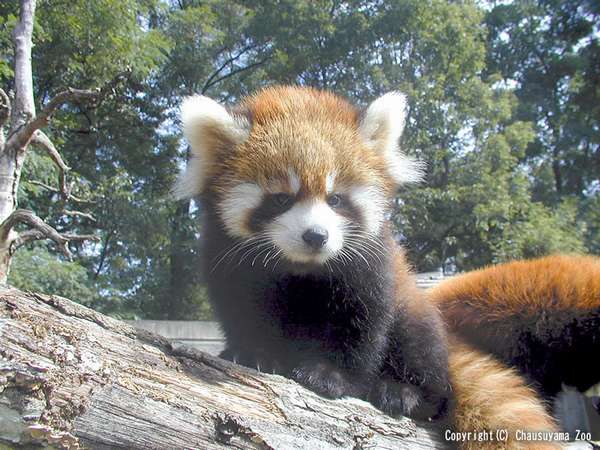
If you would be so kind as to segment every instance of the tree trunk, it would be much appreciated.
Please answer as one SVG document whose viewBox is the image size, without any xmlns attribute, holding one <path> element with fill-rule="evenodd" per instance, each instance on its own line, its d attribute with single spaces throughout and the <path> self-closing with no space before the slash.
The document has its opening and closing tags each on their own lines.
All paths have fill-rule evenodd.
<svg viewBox="0 0 600 450">
<path fill-rule="evenodd" d="M 4 148 L 0 148 L 0 224 L 2 224 L 10 215 L 14 210 L 16 203 L 16 195 L 15 184 L 18 183 L 17 156 L 15 152 Z M 6 282 L 10 268 L 10 264 L 12 256 L 10 247 L 14 237 L 14 232 L 10 232 L 5 236 L 0 236 L 0 284 Z"/>
<path fill-rule="evenodd" d="M 33 25 L 36 5 L 35 0 L 21 0 L 19 21 L 13 32 L 13 39 L 15 47 L 15 97 L 10 114 L 10 135 L 14 134 L 30 119 L 35 116 L 35 108 L 33 94 L 33 84 L 31 56 Z M 21 171 L 25 156 L 24 148 L 18 145 L 11 145 L 11 141 L 6 142 L 4 138 L 4 123 L 0 123 L 0 131 L 2 135 L 0 151 L 0 225 L 4 222 L 16 208 L 17 202 L 17 190 L 20 179 Z M 10 231 L 3 236 L 0 232 L 0 283 L 5 283 L 8 275 L 12 254 L 10 246 L 15 234 Z M 10 103 L 6 95 L 7 108 L 11 108 Z"/>
<path fill-rule="evenodd" d="M 98 240 L 96 236 L 89 235 L 83 236 L 68 234 L 62 234 L 46 224 L 31 211 L 17 210 L 17 196 L 23 163 L 29 146 L 33 143 L 42 148 L 53 161 L 59 172 L 59 187 L 55 188 L 39 182 L 44 188 L 61 195 L 63 202 L 77 198 L 71 194 L 72 187 L 66 183 L 66 174 L 69 169 L 52 142 L 40 129 L 47 125 L 53 113 L 65 103 L 71 100 L 98 99 L 100 90 L 79 90 L 70 88 L 53 97 L 46 105 L 41 108 L 40 114 L 36 115 L 34 99 L 31 53 L 36 0 L 20 0 L 19 20 L 12 33 L 14 45 L 14 74 L 15 95 L 12 103 L 9 95 L 0 88 L 0 285 L 5 284 L 9 273 L 12 256 L 15 250 L 29 242 L 45 239 L 53 240 L 66 257 L 71 257 L 68 241 Z M 32 229 L 19 234 L 12 228 L 20 222 L 28 224 Z M 63 214 L 68 215 L 76 215 L 91 218 L 89 214 L 64 209 Z"/>
<path fill-rule="evenodd" d="M 129 326 L 60 297 L 23 292 L 10 288 L 0 289 L 0 445 L 50 445 L 56 448 L 79 448 L 176 449 L 180 448 L 341 449 L 383 448 L 392 449 L 443 448 L 436 432 L 416 425 L 408 419 L 392 419 L 366 403 L 355 399 L 326 400 L 283 377 L 259 373 L 185 347 L 175 351 L 164 338 Z"/>
</svg>

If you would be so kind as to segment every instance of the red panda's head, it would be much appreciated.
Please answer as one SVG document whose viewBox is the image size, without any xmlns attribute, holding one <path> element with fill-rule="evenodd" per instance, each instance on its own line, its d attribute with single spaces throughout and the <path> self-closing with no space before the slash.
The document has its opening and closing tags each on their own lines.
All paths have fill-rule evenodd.
<svg viewBox="0 0 600 450">
<path fill-rule="evenodd" d="M 225 230 L 231 238 L 260 245 L 293 263 L 322 264 L 333 259 L 354 258 L 357 252 L 377 251 L 365 243 L 379 235 L 390 200 L 399 184 L 418 180 L 421 174 L 419 165 L 399 151 L 398 142 L 404 128 L 405 114 L 405 98 L 401 93 L 391 92 L 377 99 L 362 113 L 343 99 L 331 93 L 303 87 L 276 87 L 266 89 L 244 100 L 236 108 L 229 110 L 205 96 L 192 96 L 184 101 L 181 112 L 184 132 L 191 146 L 192 156 L 174 190 L 179 197 L 208 195 L 215 199 L 213 204 Z"/>
</svg>

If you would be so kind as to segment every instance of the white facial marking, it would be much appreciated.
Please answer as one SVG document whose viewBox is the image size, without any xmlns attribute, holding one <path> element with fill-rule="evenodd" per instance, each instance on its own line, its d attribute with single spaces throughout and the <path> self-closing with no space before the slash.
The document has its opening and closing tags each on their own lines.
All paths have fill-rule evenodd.
<svg viewBox="0 0 600 450">
<path fill-rule="evenodd" d="M 368 186 L 355 186 L 346 191 L 353 205 L 360 210 L 364 227 L 369 233 L 374 234 L 378 233 L 385 218 L 384 216 L 386 201 L 384 194 L 376 187 Z"/>
<path fill-rule="evenodd" d="M 301 187 L 301 183 L 299 178 L 295 171 L 291 168 L 289 168 L 288 171 L 288 178 L 289 186 L 291 190 L 292 193 L 297 194 L 299 191 Z"/>
<path fill-rule="evenodd" d="M 304 263 L 323 263 L 335 255 L 343 248 L 343 227 L 346 219 L 335 213 L 324 201 L 309 200 L 298 203 L 268 225 L 267 230 L 271 235 L 273 241 L 290 261 Z M 323 248 L 317 252 L 311 251 L 303 240 L 302 235 L 308 230 L 317 226 L 327 231 L 328 235 L 327 241 Z"/>
<path fill-rule="evenodd" d="M 327 175 L 326 180 L 326 190 L 327 194 L 332 194 L 334 191 L 335 182 L 336 174 L 335 172 L 332 172 Z"/>
<path fill-rule="evenodd" d="M 288 191 L 288 188 L 284 180 L 275 179 L 273 180 L 269 180 L 268 185 L 267 183 L 266 190 L 267 192 L 272 194 L 286 192 Z"/>
<path fill-rule="evenodd" d="M 220 216 L 224 223 L 227 230 L 232 236 L 239 237 L 245 237 L 251 234 L 246 225 L 249 213 L 261 204 L 263 195 L 263 191 L 257 184 L 247 182 L 236 185 L 232 188 L 218 205 L 218 211 Z"/>
</svg>

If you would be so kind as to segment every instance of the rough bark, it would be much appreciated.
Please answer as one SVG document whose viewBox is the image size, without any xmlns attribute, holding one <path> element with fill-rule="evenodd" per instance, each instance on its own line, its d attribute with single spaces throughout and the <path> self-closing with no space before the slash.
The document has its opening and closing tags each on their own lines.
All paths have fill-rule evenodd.
<svg viewBox="0 0 600 450">
<path fill-rule="evenodd" d="M 442 448 L 435 431 L 417 426 L 409 419 L 394 419 L 381 413 L 366 403 L 354 399 L 327 400 L 280 376 L 263 374 L 238 366 L 189 348 L 173 349 L 165 339 L 109 318 L 63 298 L 31 293 L 5 287 L 0 293 L 0 445 L 51 445 L 57 448 L 87 448 L 170 449 L 186 448 L 319 449 L 419 449 Z"/>
</svg>

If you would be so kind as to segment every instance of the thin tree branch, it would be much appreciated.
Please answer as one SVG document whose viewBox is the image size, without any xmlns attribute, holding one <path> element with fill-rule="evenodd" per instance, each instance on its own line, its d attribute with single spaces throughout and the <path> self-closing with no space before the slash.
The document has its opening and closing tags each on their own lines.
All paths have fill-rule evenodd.
<svg viewBox="0 0 600 450">
<path fill-rule="evenodd" d="M 84 241 L 86 240 L 99 241 L 99 237 L 94 235 L 62 234 L 45 222 L 31 211 L 22 209 L 17 209 L 0 225 L 0 240 L 4 240 L 8 239 L 10 232 L 17 224 L 22 223 L 26 224 L 33 229 L 20 233 L 11 243 L 11 254 L 24 244 L 35 240 L 48 239 L 54 242 L 66 258 L 71 259 L 72 255 L 68 247 L 69 241 Z"/>
<path fill-rule="evenodd" d="M 31 180 L 26 182 L 43 188 L 54 193 L 56 193 L 60 194 L 60 190 L 54 187 L 40 181 L 35 180 Z"/>
<path fill-rule="evenodd" d="M 64 209 L 63 208 L 62 213 L 68 216 L 77 217 L 82 217 L 87 219 L 93 222 L 96 222 L 96 219 L 92 214 L 79 211 L 75 210 L 70 210 Z"/>
<path fill-rule="evenodd" d="M 71 169 L 64 161 L 52 142 L 46 134 L 40 130 L 37 130 L 34 134 L 31 142 L 34 144 L 43 148 L 57 166 L 59 174 L 59 188 L 64 200 L 69 200 L 70 196 L 70 189 L 66 181 L 66 173 Z"/>
<path fill-rule="evenodd" d="M 46 237 L 44 233 L 38 230 L 27 230 L 27 231 L 20 233 L 18 237 L 12 241 L 11 246 L 11 254 L 13 254 L 21 247 L 30 242 L 46 239 Z M 97 240 L 97 236 L 93 235 L 85 235 L 63 234 L 69 241 L 86 241 L 90 240 L 95 241 Z"/>
<path fill-rule="evenodd" d="M 45 235 L 41 231 L 33 229 L 34 230 L 28 230 L 21 233 L 11 242 L 10 247 L 11 254 L 15 253 L 17 249 L 30 242 L 44 239 Z"/>
<path fill-rule="evenodd" d="M 209 77 L 202 88 L 200 93 L 203 94 L 213 85 L 212 81 L 219 75 L 226 66 L 234 62 L 241 57 L 247 52 L 257 47 L 257 45 L 250 45 L 243 48 L 240 52 L 224 61 L 224 63 L 213 72 Z"/>
<path fill-rule="evenodd" d="M 220 82 L 237 74 L 259 66 L 263 64 L 270 59 L 270 56 L 247 66 L 241 67 L 237 69 L 233 70 L 222 76 L 214 80 L 207 86 L 206 86 L 205 90 Z"/>
<path fill-rule="evenodd" d="M 49 101 L 39 114 L 38 114 L 19 129 L 9 138 L 7 145 L 24 149 L 32 138 L 35 132 L 41 128 L 45 127 L 48 123 L 53 113 L 64 104 L 68 102 L 97 99 L 101 90 L 81 90 L 70 88 L 57 95 Z"/>
<path fill-rule="evenodd" d="M 29 180 L 28 183 L 41 187 L 46 190 L 55 193 L 62 195 L 62 193 L 59 189 L 37 180 Z M 81 198 L 70 194 L 69 200 L 78 203 L 84 203 L 93 204 L 98 203 L 94 200 Z"/>
<path fill-rule="evenodd" d="M 106 238 L 103 245 L 100 256 L 100 260 L 97 268 L 94 275 L 94 280 L 97 280 L 102 270 L 108 254 L 109 245 L 112 237 L 114 236 L 114 230 L 110 230 L 106 235 Z"/>
<path fill-rule="evenodd" d="M 65 172 L 70 170 L 70 167 L 66 165 L 60 154 L 48 136 L 41 130 L 37 130 L 34 134 L 32 139 L 32 143 L 36 144 L 42 147 L 48 154 L 55 163 L 61 170 Z"/>
</svg>

